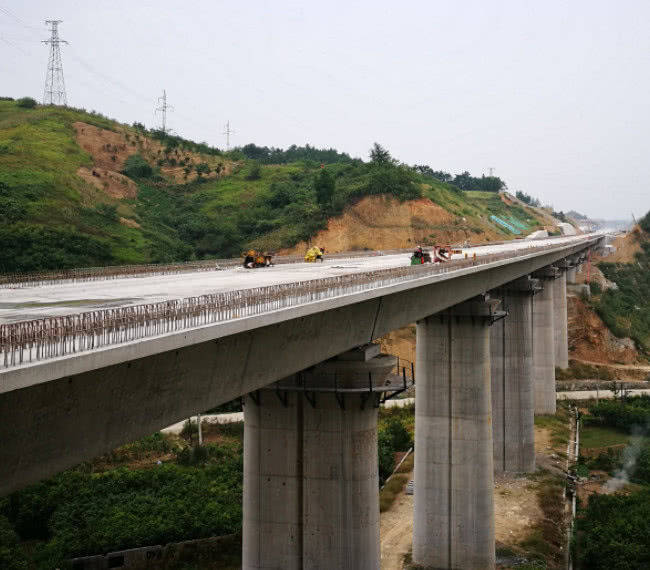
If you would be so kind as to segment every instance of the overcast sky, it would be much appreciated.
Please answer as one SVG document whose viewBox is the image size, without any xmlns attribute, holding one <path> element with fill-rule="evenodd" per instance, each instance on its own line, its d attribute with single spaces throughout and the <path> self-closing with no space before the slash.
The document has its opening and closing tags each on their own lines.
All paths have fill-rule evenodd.
<svg viewBox="0 0 650 570">
<path fill-rule="evenodd" d="M 42 97 L 47 55 L 45 19 L 61 19 L 60 36 L 70 42 L 62 51 L 69 105 L 95 110 L 123 122 L 139 121 L 153 127 L 161 119 L 152 111 L 164 88 L 174 109 L 167 122 L 181 136 L 225 147 L 224 126 L 228 119 L 236 132 L 231 142 L 284 147 L 294 143 L 336 148 L 365 159 L 372 143 L 377 140 L 402 161 L 452 172 L 488 173 L 490 166 L 513 190 L 523 190 L 562 210 L 575 209 L 595 217 L 624 218 L 650 210 L 650 107 L 650 4 L 647 0 L 445 1 L 398 2 L 381 0 L 312 2 L 282 0 L 245 2 L 145 0 L 0 0 L 0 95 Z"/>
</svg>

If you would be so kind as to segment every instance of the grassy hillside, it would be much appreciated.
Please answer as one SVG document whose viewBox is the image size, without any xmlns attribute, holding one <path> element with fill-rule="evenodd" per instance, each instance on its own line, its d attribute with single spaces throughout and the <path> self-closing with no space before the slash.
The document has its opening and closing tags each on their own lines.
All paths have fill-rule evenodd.
<svg viewBox="0 0 650 570">
<path fill-rule="evenodd" d="M 489 216 L 514 217 L 531 230 L 543 222 L 531 208 L 505 203 L 499 194 L 490 192 L 466 192 L 412 168 L 397 163 L 388 155 L 366 163 L 333 150 L 323 151 L 309 147 L 292 147 L 286 151 L 275 150 L 260 163 L 237 149 L 229 153 L 145 129 L 141 125 L 127 126 L 84 111 L 52 107 L 21 108 L 15 101 L 0 101 L 0 271 L 25 271 L 95 265 L 162 262 L 200 258 L 236 256 L 249 245 L 278 250 L 304 243 L 364 197 L 382 195 L 398 202 L 425 200 L 441 207 L 450 215 L 444 224 L 415 217 L 398 223 L 421 226 L 424 239 L 431 242 L 452 235 L 476 241 L 515 237 L 491 221 Z M 380 242 L 373 247 L 388 247 Z"/>
<path fill-rule="evenodd" d="M 647 301 L 650 297 L 650 212 L 640 221 L 638 227 L 625 239 L 633 239 L 637 249 L 631 262 L 601 262 L 597 265 L 607 279 L 616 283 L 618 289 L 608 289 L 594 299 L 597 311 L 614 334 L 620 337 L 631 337 L 636 343 L 638 349 L 650 355 L 650 305 Z"/>
</svg>

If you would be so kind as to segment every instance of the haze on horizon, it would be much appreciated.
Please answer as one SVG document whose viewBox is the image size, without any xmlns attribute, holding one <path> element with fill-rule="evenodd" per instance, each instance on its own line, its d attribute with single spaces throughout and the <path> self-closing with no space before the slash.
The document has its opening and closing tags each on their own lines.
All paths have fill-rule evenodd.
<svg viewBox="0 0 650 570">
<path fill-rule="evenodd" d="M 168 116 L 169 127 L 182 136 L 224 148 L 223 126 L 229 120 L 234 131 L 232 145 L 254 144 L 281 147 L 304 144 L 337 149 L 365 159 L 373 141 L 378 141 L 402 161 L 456 173 L 488 174 L 490 167 L 506 181 L 511 191 L 522 190 L 563 211 L 573 209 L 596 218 L 625 219 L 642 216 L 648 209 L 650 101 L 650 4 L 639 0 L 526 3 L 508 0 L 489 2 L 341 2 L 314 5 L 293 0 L 255 1 L 239 4 L 199 0 L 182 5 L 168 0 L 134 2 L 63 0 L 57 2 L 0 0 L 0 95 L 41 99 L 48 55 L 44 19 L 61 19 L 60 36 L 70 42 L 62 52 L 69 105 L 98 111 L 122 122 L 142 122 L 151 128 L 161 121 L 153 111 L 164 88 L 175 111 Z"/>
</svg>

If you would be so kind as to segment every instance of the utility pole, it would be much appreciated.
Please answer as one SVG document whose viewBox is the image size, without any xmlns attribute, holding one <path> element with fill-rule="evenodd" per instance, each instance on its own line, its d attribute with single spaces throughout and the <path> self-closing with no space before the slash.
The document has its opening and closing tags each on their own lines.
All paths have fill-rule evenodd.
<svg viewBox="0 0 650 570">
<path fill-rule="evenodd" d="M 167 111 L 173 111 L 174 107 L 167 104 L 166 90 L 163 90 L 163 96 L 158 98 L 158 103 L 160 106 L 156 108 L 156 112 L 162 112 L 162 126 L 161 130 L 164 136 L 169 132 L 167 131 L 166 122 Z"/>
<path fill-rule="evenodd" d="M 229 121 L 227 121 L 223 134 L 226 135 L 226 149 L 228 152 L 230 145 L 230 135 L 235 133 L 235 131 L 231 130 Z"/>
<path fill-rule="evenodd" d="M 58 25 L 63 20 L 46 20 L 45 24 L 50 26 L 51 35 L 48 40 L 43 40 L 42 43 L 49 45 L 50 49 L 44 90 L 43 105 L 60 105 L 67 106 L 67 99 L 61 58 L 60 47 L 61 43 L 68 44 L 68 42 L 59 38 L 58 29 Z"/>
</svg>

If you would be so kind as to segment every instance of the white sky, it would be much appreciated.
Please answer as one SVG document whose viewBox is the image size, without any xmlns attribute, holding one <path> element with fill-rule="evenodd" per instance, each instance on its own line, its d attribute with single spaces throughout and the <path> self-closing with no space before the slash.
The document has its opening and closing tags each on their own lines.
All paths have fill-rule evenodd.
<svg viewBox="0 0 650 570">
<path fill-rule="evenodd" d="M 228 119 L 236 133 L 231 142 L 285 147 L 294 143 L 330 147 L 364 158 L 373 142 L 379 141 L 401 160 L 451 172 L 487 173 L 492 166 L 513 190 L 523 190 L 562 210 L 572 209 L 608 219 L 643 215 L 650 207 L 650 144 L 650 3 L 646 0 L 550 0 L 539 2 L 517 0 L 351 1 L 310 2 L 289 0 L 233 2 L 194 0 L 184 3 L 166 0 L 0 0 L 0 95 L 42 97 L 47 55 L 45 19 L 62 19 L 60 34 L 71 43 L 62 50 L 69 105 L 95 110 L 124 122 L 140 121 L 151 127 L 160 121 L 152 111 L 164 87 L 175 110 L 167 122 L 180 135 L 224 148 L 223 126 Z"/>
</svg>

